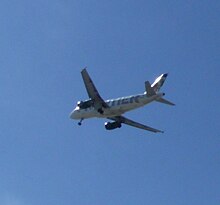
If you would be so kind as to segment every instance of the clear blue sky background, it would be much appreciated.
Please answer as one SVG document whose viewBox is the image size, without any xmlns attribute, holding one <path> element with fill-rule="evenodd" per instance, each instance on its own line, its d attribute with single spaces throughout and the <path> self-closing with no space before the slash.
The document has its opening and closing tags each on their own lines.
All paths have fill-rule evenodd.
<svg viewBox="0 0 220 205">
<path fill-rule="evenodd" d="M 173 204 L 184 205 L 215 205 L 220 204 L 220 107 L 220 95 L 219 91 L 220 65 L 219 57 L 220 51 L 220 2 L 216 0 L 182 0 L 178 1 L 168 0 L 113 1 L 92 0 L 79 1 L 73 0 L 40 0 L 36 1 L 20 0 L 1 0 L 0 5 L 0 173 L 0 205 L 98 205 L 129 205 L 138 204 L 169 205 Z M 160 74 L 166 72 L 170 74 L 163 88 L 167 98 L 175 102 L 178 106 L 170 107 L 162 104 L 154 103 L 125 115 L 130 118 L 156 128 L 165 130 L 165 134 L 156 134 L 132 128 L 125 125 L 120 129 L 109 132 L 104 129 L 104 120 L 97 119 L 84 121 L 83 126 L 79 127 L 76 121 L 69 120 L 69 114 L 78 100 L 87 99 L 87 94 L 80 73 L 81 69 L 88 65 L 88 70 L 101 94 L 105 99 L 144 92 L 144 80 L 152 81 Z"/>
</svg>

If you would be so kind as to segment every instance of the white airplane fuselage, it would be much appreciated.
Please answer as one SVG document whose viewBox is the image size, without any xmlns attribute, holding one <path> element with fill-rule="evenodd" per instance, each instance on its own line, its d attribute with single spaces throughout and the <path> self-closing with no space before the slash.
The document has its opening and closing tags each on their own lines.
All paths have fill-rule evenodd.
<svg viewBox="0 0 220 205">
<path fill-rule="evenodd" d="M 115 116 L 119 116 L 131 110 L 133 110 L 143 106 L 157 99 L 159 99 L 165 94 L 163 93 L 157 93 L 156 95 L 148 97 L 145 92 L 144 94 L 141 94 L 124 97 L 119 98 L 115 99 L 106 100 L 105 103 L 110 107 L 106 108 L 103 108 L 103 112 L 102 114 L 95 109 L 93 105 L 87 108 L 81 108 L 78 106 L 71 112 L 70 117 L 70 118 L 75 119 L 84 119 L 96 117 L 99 118 L 106 118 Z"/>
<path fill-rule="evenodd" d="M 105 130 L 112 130 L 120 127 L 124 124 L 141 129 L 149 131 L 156 133 L 163 133 L 163 131 L 140 123 L 127 118 L 123 114 L 127 112 L 141 107 L 154 101 L 170 105 L 174 105 L 175 104 L 163 98 L 164 93 L 160 92 L 159 91 L 162 86 L 168 75 L 167 73 L 163 74 L 156 78 L 151 85 L 149 81 L 145 81 L 145 92 L 141 94 L 133 95 L 114 99 L 104 100 L 100 95 L 93 82 L 85 67 L 81 72 L 81 73 L 89 99 L 84 101 L 78 101 L 76 106 L 74 110 L 70 114 L 70 119 L 79 119 L 78 125 L 82 125 L 82 120 L 90 118 L 107 118 L 111 122 L 105 122 Z"/>
</svg>

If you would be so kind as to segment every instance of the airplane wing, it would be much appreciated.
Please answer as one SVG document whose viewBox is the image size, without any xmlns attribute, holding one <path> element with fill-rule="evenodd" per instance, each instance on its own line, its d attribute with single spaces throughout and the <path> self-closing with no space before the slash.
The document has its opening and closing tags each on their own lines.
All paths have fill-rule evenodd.
<svg viewBox="0 0 220 205">
<path fill-rule="evenodd" d="M 158 133 L 156 132 L 164 133 L 163 131 L 147 126 L 136 122 L 129 119 L 123 116 L 117 116 L 115 117 L 111 117 L 107 119 L 109 119 L 120 122 L 121 123 L 122 123 L 138 128 L 153 132 Z"/>
<path fill-rule="evenodd" d="M 92 99 L 94 103 L 94 107 L 97 109 L 103 108 L 101 107 L 107 108 L 109 107 L 101 97 L 95 86 L 86 69 L 85 67 L 81 72 L 84 83 L 89 97 L 90 98 Z"/>
</svg>

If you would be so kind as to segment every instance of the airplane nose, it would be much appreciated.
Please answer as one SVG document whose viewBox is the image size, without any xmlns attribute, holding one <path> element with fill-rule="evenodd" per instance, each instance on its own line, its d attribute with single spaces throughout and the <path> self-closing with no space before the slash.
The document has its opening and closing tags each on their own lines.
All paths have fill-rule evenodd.
<svg viewBox="0 0 220 205">
<path fill-rule="evenodd" d="M 166 73 L 162 75 L 164 76 L 162 77 L 165 77 L 165 79 L 168 75 L 168 73 Z"/>
<path fill-rule="evenodd" d="M 72 119 L 76 119 L 76 114 L 74 109 L 70 114 L 69 117 Z"/>
<path fill-rule="evenodd" d="M 70 114 L 69 117 L 72 119 L 79 119 L 79 117 L 78 110 L 74 109 Z"/>
<path fill-rule="evenodd" d="M 72 111 L 69 116 L 69 118 L 74 119 L 73 117 L 74 115 L 74 111 Z"/>
</svg>

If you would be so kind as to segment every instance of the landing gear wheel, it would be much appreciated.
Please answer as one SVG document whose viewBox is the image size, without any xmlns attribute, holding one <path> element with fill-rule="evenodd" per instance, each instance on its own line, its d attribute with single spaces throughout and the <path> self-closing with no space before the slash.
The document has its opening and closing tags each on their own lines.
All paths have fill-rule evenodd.
<svg viewBox="0 0 220 205">
<path fill-rule="evenodd" d="M 104 112 L 101 108 L 97 110 L 99 111 L 98 112 L 101 114 L 105 113 Z"/>
<path fill-rule="evenodd" d="M 78 125 L 81 126 L 82 124 L 83 119 L 81 119 L 79 123 L 78 121 Z"/>
</svg>

